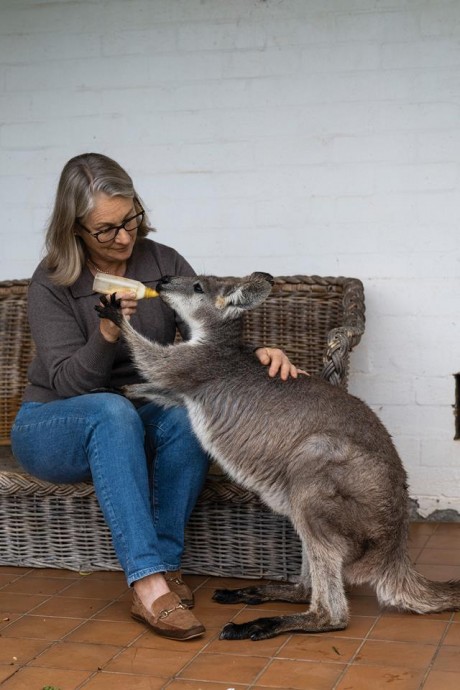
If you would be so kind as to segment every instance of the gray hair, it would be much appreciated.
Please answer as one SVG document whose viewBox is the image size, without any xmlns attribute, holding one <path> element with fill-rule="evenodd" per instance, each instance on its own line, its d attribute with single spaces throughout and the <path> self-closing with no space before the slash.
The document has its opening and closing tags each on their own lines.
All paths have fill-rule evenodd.
<svg viewBox="0 0 460 690">
<path fill-rule="evenodd" d="M 76 232 L 78 220 L 82 220 L 93 209 L 95 195 L 101 192 L 111 197 L 118 196 L 136 199 L 140 203 L 139 199 L 130 176 L 117 162 L 102 154 L 94 153 L 84 153 L 69 160 L 63 168 L 58 185 L 54 207 L 48 227 L 45 240 L 46 256 L 45 260 L 53 282 L 58 285 L 71 286 L 81 274 L 86 258 L 84 246 Z M 138 231 L 136 240 L 144 237 L 152 230 L 145 215 Z"/>
</svg>

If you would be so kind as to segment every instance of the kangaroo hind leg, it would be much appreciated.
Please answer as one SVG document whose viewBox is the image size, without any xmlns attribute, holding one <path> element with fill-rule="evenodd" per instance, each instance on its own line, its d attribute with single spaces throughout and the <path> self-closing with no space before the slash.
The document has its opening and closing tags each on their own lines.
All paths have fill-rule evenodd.
<svg viewBox="0 0 460 690">
<path fill-rule="evenodd" d="M 347 627 L 349 616 L 342 575 L 343 557 L 343 549 L 337 548 L 331 543 L 321 543 L 315 540 L 309 540 L 308 550 L 311 576 L 311 603 L 306 612 L 288 615 L 260 618 L 241 624 L 229 623 L 222 629 L 220 639 L 245 639 L 258 640 L 272 638 L 282 633 L 291 632 L 317 633 L 343 629 Z"/>
</svg>

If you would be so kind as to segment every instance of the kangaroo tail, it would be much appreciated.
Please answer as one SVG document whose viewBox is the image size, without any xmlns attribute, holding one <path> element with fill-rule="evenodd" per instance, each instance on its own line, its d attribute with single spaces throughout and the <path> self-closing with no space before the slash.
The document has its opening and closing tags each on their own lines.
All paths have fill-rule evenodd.
<svg viewBox="0 0 460 690">
<path fill-rule="evenodd" d="M 388 566 L 376 584 L 377 597 L 382 605 L 391 606 L 421 614 L 452 610 L 460 610 L 460 580 L 444 582 L 438 582 L 429 580 L 415 570 L 407 555 L 403 554 L 399 561 Z"/>
</svg>

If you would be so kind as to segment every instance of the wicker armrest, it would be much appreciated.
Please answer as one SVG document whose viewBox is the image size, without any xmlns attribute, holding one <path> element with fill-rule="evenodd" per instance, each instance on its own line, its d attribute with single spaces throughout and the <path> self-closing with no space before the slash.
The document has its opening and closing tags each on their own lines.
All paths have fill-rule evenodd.
<svg viewBox="0 0 460 690">
<path fill-rule="evenodd" d="M 266 301 L 255 310 L 246 314 L 244 334 L 248 341 L 282 348 L 296 365 L 312 374 L 319 375 L 334 385 L 340 385 L 346 388 L 348 380 L 349 354 L 359 342 L 364 331 L 365 315 L 363 282 L 354 278 L 293 275 L 276 277 L 272 292 Z"/>
<path fill-rule="evenodd" d="M 365 327 L 365 314 L 364 291 L 362 282 L 357 279 L 345 278 L 343 286 L 343 325 L 330 330 L 327 337 L 327 346 L 323 361 L 322 377 L 334 385 L 343 385 L 347 383 L 349 353 L 359 343 Z"/>
</svg>

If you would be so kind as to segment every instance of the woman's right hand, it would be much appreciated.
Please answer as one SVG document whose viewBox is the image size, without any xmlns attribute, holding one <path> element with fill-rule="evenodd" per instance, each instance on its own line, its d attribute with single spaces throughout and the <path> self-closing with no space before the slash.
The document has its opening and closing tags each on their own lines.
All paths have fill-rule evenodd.
<svg viewBox="0 0 460 690">
<path fill-rule="evenodd" d="M 128 291 L 126 292 L 116 292 L 116 298 L 121 300 L 121 313 L 128 319 L 137 311 L 137 300 L 134 291 Z M 121 329 L 111 321 L 108 319 L 100 319 L 100 331 L 105 340 L 112 343 L 116 342 L 120 338 Z"/>
</svg>

